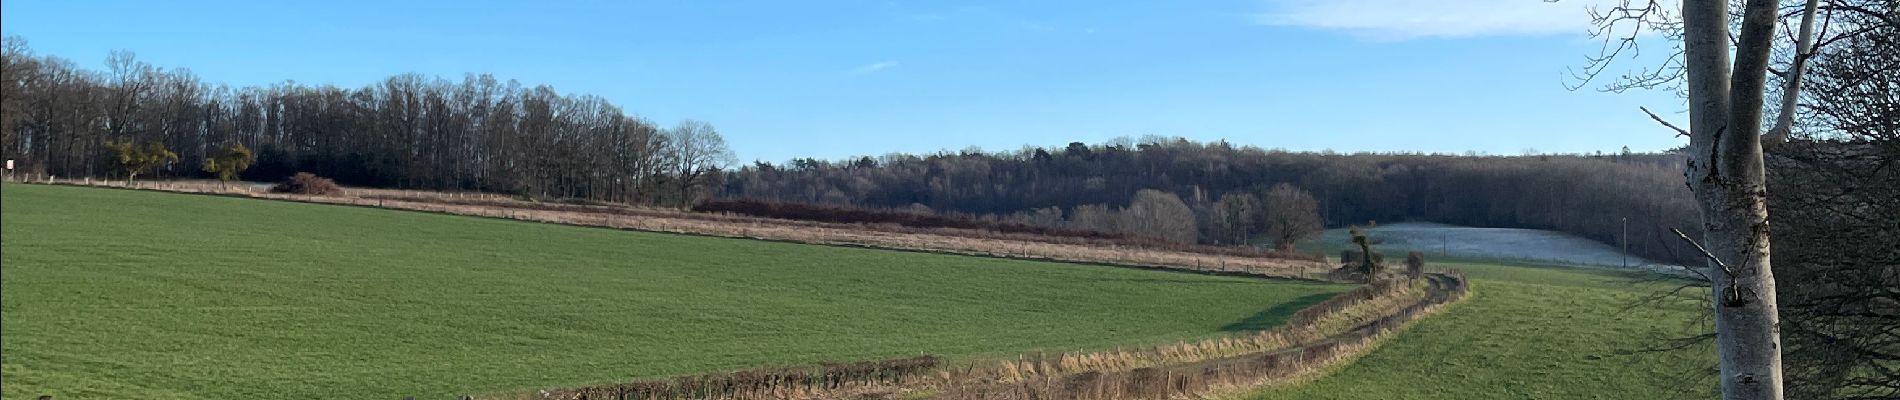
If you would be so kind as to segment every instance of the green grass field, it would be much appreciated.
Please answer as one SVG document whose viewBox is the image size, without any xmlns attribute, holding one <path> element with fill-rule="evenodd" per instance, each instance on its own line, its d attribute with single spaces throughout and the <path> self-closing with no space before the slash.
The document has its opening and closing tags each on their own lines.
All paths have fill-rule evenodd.
<svg viewBox="0 0 1900 400">
<path fill-rule="evenodd" d="M 1404 399 L 1647 399 L 1716 397 L 1713 375 L 1701 371 L 1714 366 L 1713 348 L 1701 346 L 1670 352 L 1642 352 L 1668 345 L 1667 339 L 1689 336 L 1697 317 L 1707 311 L 1691 300 L 1626 309 L 1646 297 L 1674 287 L 1659 283 L 1638 284 L 1631 276 L 1599 270 L 1560 269 L 1523 265 L 1448 263 L 1434 266 L 1464 269 L 1473 280 L 1473 297 L 1442 314 L 1421 321 L 1357 361 L 1313 380 L 1242 397 L 1251 400 L 1340 399 L 1369 400 Z"/>
<path fill-rule="evenodd" d="M 1349 287 L 1076 265 L 621 231 L 337 206 L 88 188 L 5 185 L 0 205 L 0 378 L 7 399 L 53 394 L 62 399 L 111 398 L 425 398 L 615 381 L 638 377 L 933 353 L 964 357 L 1147 344 L 1222 335 L 1274 325 L 1294 311 Z M 1429 326 L 1410 335 L 1431 336 Z"/>
</svg>

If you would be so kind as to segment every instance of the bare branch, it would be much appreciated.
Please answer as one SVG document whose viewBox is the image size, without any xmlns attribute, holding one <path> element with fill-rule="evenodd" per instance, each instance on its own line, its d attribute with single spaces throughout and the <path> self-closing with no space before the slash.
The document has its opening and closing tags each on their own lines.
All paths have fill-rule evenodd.
<svg viewBox="0 0 1900 400">
<path fill-rule="evenodd" d="M 1596 55 L 1587 56 L 1585 65 L 1578 69 L 1566 70 L 1572 82 L 1564 83 L 1568 90 L 1578 90 L 1592 83 L 1616 61 L 1623 58 L 1636 58 L 1641 55 L 1641 44 L 1638 39 L 1648 34 L 1659 33 L 1672 40 L 1680 36 L 1680 21 L 1670 8 L 1655 0 L 1631 0 L 1627 0 L 1615 6 L 1605 9 L 1594 6 L 1586 7 L 1593 24 L 1590 35 L 1603 41 Z M 1621 92 L 1632 89 L 1649 89 L 1676 83 L 1682 78 L 1681 47 L 1677 46 L 1673 55 L 1663 58 L 1659 64 L 1626 73 L 1600 87 L 1598 91 Z"/>
<path fill-rule="evenodd" d="M 1687 242 L 1708 259 L 1716 264 L 1726 274 L 1733 276 L 1733 270 L 1721 260 L 1712 254 L 1703 246 L 1689 237 L 1677 228 L 1671 228 L 1670 230 L 1683 240 Z"/>
<path fill-rule="evenodd" d="M 1644 107 L 1638 107 L 1640 109 L 1655 121 L 1665 126 L 1674 130 L 1678 133 L 1677 136 L 1689 136 L 1689 131 L 1671 123 Z"/>
</svg>

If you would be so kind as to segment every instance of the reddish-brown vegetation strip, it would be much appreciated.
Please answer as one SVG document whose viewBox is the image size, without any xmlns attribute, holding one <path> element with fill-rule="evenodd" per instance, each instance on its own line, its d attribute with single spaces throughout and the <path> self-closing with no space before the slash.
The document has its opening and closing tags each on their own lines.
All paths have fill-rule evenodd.
<svg viewBox="0 0 1900 400">
<path fill-rule="evenodd" d="M 141 189 L 240 196 L 319 203 L 340 204 L 648 231 L 948 253 L 958 254 L 1105 264 L 1272 277 L 1323 277 L 1325 265 L 1318 257 L 1225 247 L 1152 244 L 1134 245 L 1124 239 L 1059 236 L 944 227 L 927 228 L 888 224 L 839 223 L 791 220 L 618 205 L 521 201 L 497 195 L 351 188 L 336 196 L 311 196 L 271 193 L 241 184 L 223 187 L 212 181 L 136 182 Z M 125 187 L 124 182 L 60 180 L 53 183 L 116 187 Z"/>
</svg>

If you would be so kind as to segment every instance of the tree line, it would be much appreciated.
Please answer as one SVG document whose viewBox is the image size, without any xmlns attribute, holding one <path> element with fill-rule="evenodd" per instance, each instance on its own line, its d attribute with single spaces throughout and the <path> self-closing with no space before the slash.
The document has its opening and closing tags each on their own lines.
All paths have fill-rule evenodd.
<svg viewBox="0 0 1900 400">
<path fill-rule="evenodd" d="M 113 146 L 161 146 L 178 156 L 148 171 L 154 177 L 208 177 L 221 172 L 199 167 L 240 145 L 255 150 L 256 162 L 238 176 L 247 180 L 279 180 L 298 172 L 311 172 L 347 185 L 506 193 L 536 197 L 682 205 L 696 201 L 734 158 L 717 130 L 708 123 L 690 120 L 665 128 L 631 115 L 601 97 L 560 93 L 546 85 L 530 87 L 484 74 L 471 74 L 458 81 L 412 74 L 397 75 L 360 88 L 286 83 L 236 88 L 207 82 L 185 69 L 164 70 L 139 61 L 129 52 L 112 52 L 105 71 L 88 70 L 60 57 L 34 55 L 23 38 L 6 37 L 0 57 L 0 85 L 5 91 L 0 107 L 0 153 L 24 172 L 69 177 L 130 177 L 112 162 Z"/>
<path fill-rule="evenodd" d="M 1018 222 L 1066 221 L 1073 227 L 1104 228 L 1115 225 L 1095 217 L 1110 209 L 1124 210 L 1142 203 L 1136 193 L 1151 189 L 1167 196 L 1150 195 L 1153 212 L 1178 212 L 1165 197 L 1173 197 L 1189 211 L 1169 217 L 1194 224 L 1189 241 L 1226 245 L 1273 232 L 1261 214 L 1299 206 L 1299 195 L 1309 196 L 1320 223 L 1326 226 L 1416 220 L 1476 226 L 1559 230 L 1614 245 L 1624 242 L 1623 220 L 1627 219 L 1630 251 L 1663 261 L 1687 260 L 1690 255 L 1667 229 L 1696 227 L 1699 215 L 1681 182 L 1683 156 L 1677 153 L 1644 154 L 1492 156 L 1472 155 L 1287 152 L 1219 142 L 1201 143 L 1178 138 L 1152 136 L 1097 144 L 1071 143 L 1066 146 L 993 152 L 971 150 L 920 155 L 894 154 L 837 161 L 798 158 L 784 164 L 757 162 L 728 173 L 720 197 L 868 207 L 928 209 L 938 212 L 993 216 Z"/>
</svg>

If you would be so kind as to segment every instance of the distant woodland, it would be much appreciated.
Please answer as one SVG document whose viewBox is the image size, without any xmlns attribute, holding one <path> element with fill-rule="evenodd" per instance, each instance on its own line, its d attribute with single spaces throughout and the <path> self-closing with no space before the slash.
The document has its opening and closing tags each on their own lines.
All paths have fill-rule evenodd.
<svg viewBox="0 0 1900 400">
<path fill-rule="evenodd" d="M 1110 231 L 1215 244 L 1234 244 L 1272 231 L 1265 215 L 1297 204 L 1299 197 L 1273 193 L 1277 187 L 1309 194 L 1326 226 L 1408 221 L 1428 221 L 1477 226 L 1547 229 L 1569 232 L 1607 243 L 1620 244 L 1624 218 L 1628 218 L 1630 250 L 1655 259 L 1674 260 L 1690 255 L 1667 233 L 1669 228 L 1694 229 L 1700 220 L 1682 182 L 1682 156 L 1674 154 L 1555 155 L 1511 156 L 1299 153 L 1161 137 L 1093 144 L 1073 143 L 1063 147 L 1000 152 L 971 151 L 922 155 L 890 155 L 837 162 L 799 158 L 787 164 L 758 163 L 739 168 L 726 177 L 722 197 L 938 212 L 1027 224 Z M 1169 204 L 1183 205 L 1172 219 L 1186 223 L 1186 237 L 1173 230 L 1124 229 L 1111 214 L 1132 209 L 1178 209 Z M 1167 198 L 1157 199 L 1155 194 L 1139 195 L 1150 188 Z"/>
<path fill-rule="evenodd" d="M 129 52 L 110 53 L 105 71 L 88 70 L 62 58 L 35 55 L 23 38 L 8 37 L 0 54 L 0 152 L 26 174 L 127 179 L 111 160 L 115 146 L 164 146 L 178 157 L 136 176 L 155 179 L 213 177 L 198 166 L 236 143 L 255 150 L 255 164 L 237 176 L 249 181 L 277 181 L 304 171 L 353 186 L 506 193 L 525 197 L 689 206 L 713 197 L 918 211 L 1053 228 L 1142 236 L 1186 243 L 1237 245 L 1302 221 L 1267 222 L 1276 214 L 1314 213 L 1323 226 L 1418 220 L 1482 226 L 1552 229 L 1619 244 L 1627 217 L 1631 250 L 1663 260 L 1684 255 L 1664 233 L 1668 227 L 1692 228 L 1697 218 L 1681 184 L 1681 157 L 1669 154 L 1486 156 L 1296 153 L 1158 137 L 1005 152 L 967 152 L 871 157 L 840 161 L 807 159 L 733 167 L 733 155 L 710 123 L 687 120 L 667 127 L 635 117 L 604 99 L 472 74 L 458 81 L 404 73 L 360 88 L 284 83 L 261 87 L 235 87 L 207 82 L 185 69 L 165 70 L 139 61 Z"/>
<path fill-rule="evenodd" d="M 241 144 L 256 151 L 256 164 L 240 175 L 245 180 L 276 181 L 298 172 L 311 172 L 345 185 L 513 193 L 536 197 L 684 205 L 701 194 L 718 170 L 731 164 L 732 154 L 711 124 L 688 120 L 668 128 L 634 117 L 600 97 L 559 93 L 549 86 L 528 87 L 486 75 L 469 75 L 458 81 L 404 73 L 361 88 L 306 85 L 290 82 L 261 87 L 234 87 L 206 82 L 186 69 L 165 70 L 139 61 L 129 52 L 115 52 L 107 57 L 107 71 L 88 70 L 62 58 L 34 55 L 23 38 L 6 37 L 0 59 L 0 83 L 6 92 L 0 110 L 0 151 L 23 172 L 70 177 L 126 177 L 108 161 L 110 144 L 163 145 L 179 158 L 150 172 L 152 177 L 209 177 L 198 166 L 227 146 Z"/>
</svg>

